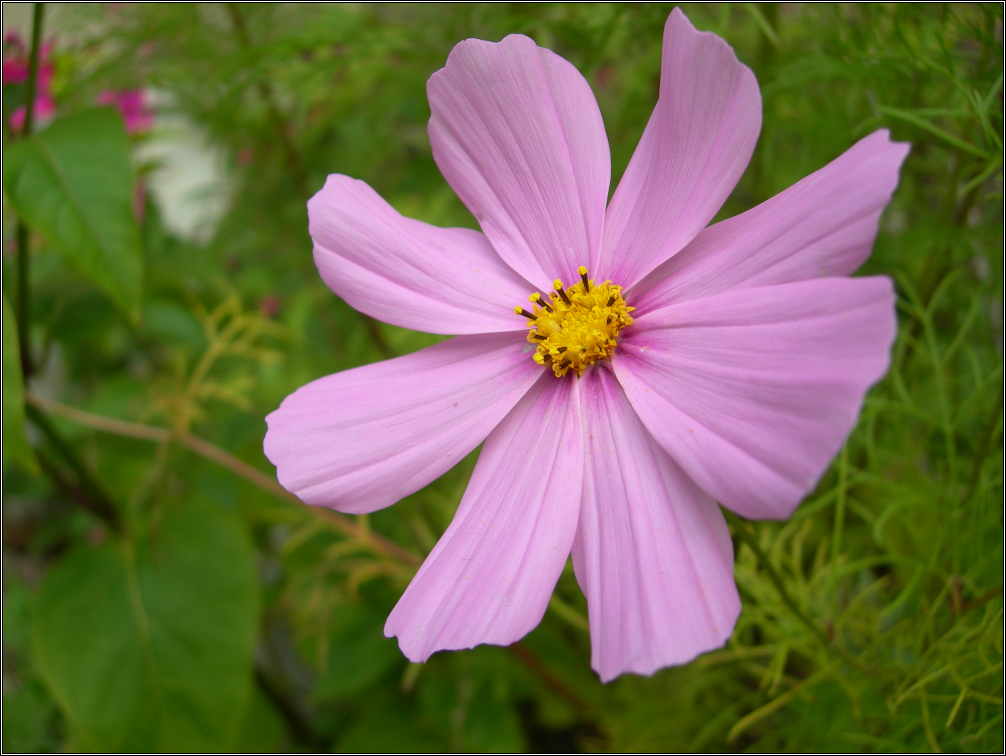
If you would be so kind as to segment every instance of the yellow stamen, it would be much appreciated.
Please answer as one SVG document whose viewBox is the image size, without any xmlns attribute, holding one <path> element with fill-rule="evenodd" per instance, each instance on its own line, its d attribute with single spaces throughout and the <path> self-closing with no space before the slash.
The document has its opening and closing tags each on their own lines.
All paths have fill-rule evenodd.
<svg viewBox="0 0 1006 756">
<path fill-rule="evenodd" d="M 581 265 L 578 270 L 581 280 L 564 290 L 561 280 L 556 279 L 548 302 L 537 292 L 528 297 L 534 309 L 533 315 L 519 306 L 514 311 L 529 318 L 531 330 L 526 339 L 537 347 L 533 358 L 538 364 L 550 366 L 556 377 L 563 377 L 571 368 L 580 377 L 586 368 L 598 360 L 609 359 L 617 347 L 617 336 L 620 330 L 634 322 L 628 313 L 636 308 L 627 306 L 621 295 L 621 287 L 606 281 L 600 285 L 587 277 L 587 269 Z"/>
</svg>

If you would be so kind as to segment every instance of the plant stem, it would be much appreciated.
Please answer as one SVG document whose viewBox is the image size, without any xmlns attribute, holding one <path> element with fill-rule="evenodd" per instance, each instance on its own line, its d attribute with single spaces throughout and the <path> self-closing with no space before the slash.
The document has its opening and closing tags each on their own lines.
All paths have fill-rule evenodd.
<svg viewBox="0 0 1006 756">
<path fill-rule="evenodd" d="M 364 325 L 371 340 L 376 349 L 388 360 L 397 356 L 394 351 L 387 342 L 381 332 L 379 322 L 375 319 L 367 315 L 361 313 L 360 317 L 363 319 Z"/>
<path fill-rule="evenodd" d="M 547 668 L 540 658 L 519 641 L 506 647 L 507 650 L 538 676 L 548 688 L 562 697 L 576 709 L 578 713 L 590 712 L 591 707 L 587 702 L 569 688 Z"/>
<path fill-rule="evenodd" d="M 421 558 L 389 540 L 361 526 L 350 518 L 323 507 L 307 506 L 293 494 L 285 490 L 274 478 L 251 466 L 218 447 L 190 434 L 177 434 L 167 429 L 127 422 L 96 415 L 26 392 L 26 407 L 41 418 L 40 409 L 93 429 L 117 435 L 157 442 L 177 441 L 194 452 L 220 465 L 262 489 L 298 506 L 327 521 L 347 536 L 366 544 L 373 550 L 406 566 L 415 567 L 422 563 Z"/>
<path fill-rule="evenodd" d="M 55 482 L 56 486 L 83 508 L 88 510 L 100 517 L 94 510 L 90 501 L 80 488 L 74 485 L 67 479 L 57 465 L 40 449 L 36 449 L 35 453 L 41 467 L 50 478 Z"/>
<path fill-rule="evenodd" d="M 29 274 L 29 230 L 22 220 L 18 219 L 16 230 L 17 260 L 17 284 L 18 292 L 16 316 L 22 375 L 27 386 L 27 380 L 33 373 L 33 367 L 29 339 L 29 325 L 31 316 Z"/>
<path fill-rule="evenodd" d="M 44 15 L 44 3 L 34 3 L 33 15 L 32 40 L 31 44 L 26 92 L 26 112 L 22 132 L 22 136 L 28 136 L 32 133 L 34 125 L 35 103 L 37 88 L 39 63 Z"/>
<path fill-rule="evenodd" d="M 848 451 L 848 440 L 842 448 L 839 459 L 839 477 L 834 516 L 831 562 L 829 585 L 830 590 L 834 597 L 839 565 L 845 514 L 845 504 L 847 491 Z"/>
<path fill-rule="evenodd" d="M 978 484 L 983 463 L 988 456 L 995 431 L 999 424 L 1003 409 L 1004 394 L 1002 385 L 1000 385 L 995 408 L 991 414 L 989 423 L 980 441 L 973 459 L 972 470 L 970 476 L 966 495 L 962 501 L 968 503 L 974 494 Z"/>
<path fill-rule="evenodd" d="M 100 484 L 92 476 L 70 445 L 66 442 L 44 414 L 33 404 L 26 401 L 26 414 L 33 424 L 40 429 L 76 476 L 78 484 L 88 504 L 86 508 L 104 520 L 114 530 L 118 532 L 121 528 L 121 520 L 118 510 Z"/>
<path fill-rule="evenodd" d="M 295 702 L 281 690 L 281 686 L 273 679 L 260 663 L 256 663 L 254 671 L 254 679 L 260 690 L 272 703 L 283 718 L 292 737 L 306 750 L 319 753 L 328 751 L 331 744 L 315 732 L 309 719 L 300 711 Z"/>
<path fill-rule="evenodd" d="M 29 229 L 19 217 L 16 232 L 18 278 L 17 323 L 22 373 L 26 380 L 33 372 L 29 339 L 31 316 L 29 277 L 29 263 L 30 244 Z M 26 92 L 26 113 L 21 135 L 26 137 L 31 135 L 34 125 L 35 105 L 44 14 L 44 3 L 34 3 L 32 36 Z"/>
</svg>

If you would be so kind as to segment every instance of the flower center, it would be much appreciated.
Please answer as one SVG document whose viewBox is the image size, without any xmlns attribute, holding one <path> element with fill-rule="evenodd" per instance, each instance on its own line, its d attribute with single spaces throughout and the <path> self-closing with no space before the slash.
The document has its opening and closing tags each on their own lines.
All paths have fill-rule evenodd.
<svg viewBox="0 0 1006 756">
<path fill-rule="evenodd" d="M 606 281 L 600 285 L 588 279 L 586 267 L 579 266 L 581 281 L 564 290 L 561 280 L 557 280 L 547 302 L 536 292 L 530 296 L 533 313 L 517 305 L 514 312 L 531 320 L 527 341 L 537 346 L 533 359 L 539 364 L 550 366 L 556 377 L 562 377 L 572 368 L 580 377 L 586 368 L 598 360 L 609 359 L 617 347 L 617 335 L 621 329 L 634 323 L 628 313 L 636 308 L 627 306 L 621 295 L 621 287 Z"/>
</svg>

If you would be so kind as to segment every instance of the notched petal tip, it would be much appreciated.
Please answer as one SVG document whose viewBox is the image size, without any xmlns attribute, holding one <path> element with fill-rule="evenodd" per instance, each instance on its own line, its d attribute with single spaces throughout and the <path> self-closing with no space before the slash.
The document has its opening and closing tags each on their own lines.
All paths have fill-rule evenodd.
<svg viewBox="0 0 1006 756">
<path fill-rule="evenodd" d="M 701 50 L 707 54 L 711 49 L 715 51 L 716 65 L 724 68 L 729 66 L 734 76 L 744 78 L 744 85 L 752 85 L 760 107 L 761 97 L 756 78 L 752 69 L 739 60 L 733 47 L 724 39 L 713 32 L 697 30 L 680 8 L 675 7 L 665 23 L 663 44 L 665 48 L 683 44 L 699 42 Z M 761 111 L 759 106 L 758 114 L 760 122 Z M 699 60 L 694 61 L 701 65 Z"/>
<path fill-rule="evenodd" d="M 445 68 L 458 63 L 458 57 L 470 51 L 486 50 L 497 47 L 509 49 L 540 49 L 534 40 L 524 34 L 512 33 L 507 35 L 497 42 L 475 38 L 467 38 L 458 42 L 452 49 L 448 56 Z M 442 72 L 441 68 L 434 76 Z"/>
<path fill-rule="evenodd" d="M 731 45 L 721 37 L 712 32 L 698 30 L 679 6 L 675 7 L 669 15 L 665 23 L 663 41 L 665 45 L 669 42 L 673 42 L 676 37 L 691 38 L 702 38 L 706 41 L 710 41 L 724 49 L 729 50 L 736 61 L 736 56 Z"/>
<path fill-rule="evenodd" d="M 890 129 L 886 128 L 881 128 L 873 132 L 861 141 L 865 141 L 869 139 L 878 138 L 883 138 L 887 143 L 893 147 L 897 147 L 902 153 L 902 159 L 909 153 L 912 146 L 910 142 L 905 142 L 895 141 L 892 139 Z"/>
</svg>

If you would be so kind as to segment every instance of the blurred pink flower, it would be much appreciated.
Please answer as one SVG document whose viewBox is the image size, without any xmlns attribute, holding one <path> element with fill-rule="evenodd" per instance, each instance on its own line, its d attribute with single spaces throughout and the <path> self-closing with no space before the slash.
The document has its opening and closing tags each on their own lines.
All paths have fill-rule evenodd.
<svg viewBox="0 0 1006 756">
<path fill-rule="evenodd" d="M 2 64 L 2 82 L 4 86 L 21 83 L 27 80 L 28 76 L 28 62 L 19 58 L 5 57 Z"/>
<path fill-rule="evenodd" d="M 521 35 L 495 42 L 463 40 L 428 84 L 432 152 L 445 177 L 480 223 L 482 231 L 438 228 L 401 216 L 363 182 L 333 174 L 308 206 L 315 261 L 325 282 L 352 307 L 384 321 L 420 331 L 462 335 L 413 354 L 322 378 L 294 392 L 269 416 L 264 448 L 283 485 L 307 503 L 359 514 L 383 508 L 428 484 L 486 441 L 452 524 L 423 564 L 388 619 L 385 631 L 412 661 L 424 661 L 435 651 L 514 642 L 538 625 L 569 554 L 588 605 L 593 667 L 605 682 L 625 672 L 648 674 L 719 646 L 729 637 L 739 612 L 730 536 L 717 502 L 747 518 L 787 518 L 814 485 L 854 425 L 865 391 L 886 372 L 895 326 L 893 285 L 887 277 L 848 278 L 868 256 L 908 147 L 876 131 L 820 170 L 752 210 L 706 228 L 745 170 L 761 128 L 761 98 L 755 77 L 720 37 L 697 31 L 677 8 L 665 26 L 659 101 L 608 207 L 610 159 L 602 118 L 589 85 L 571 64 Z"/>
<path fill-rule="evenodd" d="M 100 93 L 97 99 L 99 104 L 113 106 L 117 108 L 123 116 L 127 133 L 132 134 L 149 132 L 153 125 L 153 114 L 146 102 L 145 92 L 141 89 L 134 89 L 130 90 L 107 90 Z"/>
<path fill-rule="evenodd" d="M 42 92 L 35 99 L 35 120 L 36 124 L 44 123 L 51 119 L 55 113 L 55 101 L 48 92 Z M 27 112 L 26 106 L 22 105 L 11 114 L 10 121 L 11 126 L 15 131 L 19 131 L 23 128 Z"/>
<path fill-rule="evenodd" d="M 265 316 L 271 318 L 275 318 L 280 309 L 280 300 L 277 294 L 274 293 L 263 296 L 259 301 L 258 308 L 260 313 Z"/>
<path fill-rule="evenodd" d="M 2 86 L 11 86 L 27 83 L 29 71 L 29 52 L 20 35 L 13 30 L 5 34 L 4 41 L 6 48 L 2 63 Z M 54 68 L 51 58 L 53 43 L 49 42 L 43 45 L 40 51 L 40 57 L 34 111 L 36 122 L 44 122 L 52 118 L 55 112 L 55 102 L 50 91 Z M 23 127 L 27 112 L 26 105 L 21 105 L 14 110 L 10 117 L 10 126 L 18 132 Z"/>
</svg>

